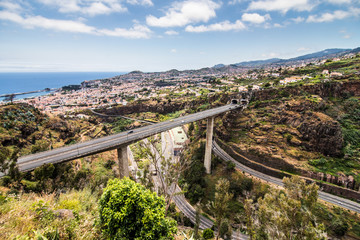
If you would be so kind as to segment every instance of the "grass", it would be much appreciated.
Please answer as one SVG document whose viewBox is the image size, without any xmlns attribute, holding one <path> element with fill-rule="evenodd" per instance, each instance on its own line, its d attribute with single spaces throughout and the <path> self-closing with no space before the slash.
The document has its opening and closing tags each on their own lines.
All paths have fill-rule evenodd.
<svg viewBox="0 0 360 240">
<path fill-rule="evenodd" d="M 63 193 L 58 196 L 55 194 L 36 194 L 34 193 L 17 195 L 2 195 L 4 199 L 0 204 L 0 239 L 32 239 L 39 235 L 47 237 L 49 239 L 102 239 L 101 233 L 97 224 L 98 220 L 98 199 L 97 194 L 92 192 L 87 188 L 80 191 L 73 190 L 67 193 Z M 56 215 L 56 210 L 61 209 L 70 209 L 75 217 L 61 218 Z"/>
<path fill-rule="evenodd" d="M 336 176 L 337 176 L 340 171 L 346 175 L 351 175 L 355 176 L 356 179 L 359 180 L 359 176 L 358 174 L 354 174 L 354 170 L 360 170 L 360 163 L 357 161 L 350 159 L 341 158 L 321 157 L 323 158 L 313 159 L 309 160 L 309 164 L 314 167 L 316 171 L 330 174 Z"/>
</svg>

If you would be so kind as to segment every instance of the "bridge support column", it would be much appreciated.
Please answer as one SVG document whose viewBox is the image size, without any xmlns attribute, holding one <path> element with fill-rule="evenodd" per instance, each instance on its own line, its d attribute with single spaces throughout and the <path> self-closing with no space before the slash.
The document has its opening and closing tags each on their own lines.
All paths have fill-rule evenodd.
<svg viewBox="0 0 360 240">
<path fill-rule="evenodd" d="M 211 161 L 212 145 L 213 133 L 214 121 L 214 117 L 210 117 L 208 118 L 207 119 L 207 126 L 206 141 L 205 152 L 204 165 L 206 169 L 206 173 L 209 174 L 211 173 Z"/>
<path fill-rule="evenodd" d="M 128 154 L 127 145 L 123 145 L 117 149 L 118 158 L 119 170 L 120 178 L 127 177 L 129 177 L 129 169 L 128 158 Z"/>
</svg>

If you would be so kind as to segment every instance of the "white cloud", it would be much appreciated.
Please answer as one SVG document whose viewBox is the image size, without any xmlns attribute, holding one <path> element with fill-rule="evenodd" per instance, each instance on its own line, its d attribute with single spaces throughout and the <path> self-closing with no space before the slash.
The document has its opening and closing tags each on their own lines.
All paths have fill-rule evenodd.
<svg viewBox="0 0 360 240">
<path fill-rule="evenodd" d="M 108 36 L 121 37 L 135 39 L 145 38 L 150 38 L 152 32 L 151 31 L 148 27 L 138 24 L 135 24 L 132 28 L 128 29 L 122 28 L 117 28 L 113 30 L 101 29 L 96 31 L 100 34 Z"/>
<path fill-rule="evenodd" d="M 238 19 L 235 23 L 231 23 L 228 21 L 224 21 L 222 22 L 209 25 L 205 26 L 207 25 L 194 26 L 196 27 L 190 25 L 185 28 L 186 31 L 189 32 L 201 32 L 220 31 L 225 31 L 238 30 L 242 30 L 246 29 L 246 26 L 239 20 Z"/>
<path fill-rule="evenodd" d="M 262 57 L 267 58 L 274 58 L 279 56 L 279 53 L 271 52 L 272 53 L 268 53 L 262 54 Z"/>
<path fill-rule="evenodd" d="M 168 35 L 178 35 L 179 33 L 178 32 L 173 30 L 168 30 L 170 31 L 166 31 L 165 34 Z"/>
<path fill-rule="evenodd" d="M 99 0 L 95 1 L 83 0 L 37 0 L 45 5 L 49 5 L 59 9 L 59 12 L 66 13 L 74 13 L 78 12 L 84 14 L 92 16 L 105 14 L 109 14 L 115 12 L 124 12 L 128 9 L 122 5 L 120 0 Z"/>
<path fill-rule="evenodd" d="M 341 33 L 343 35 L 342 38 L 347 39 L 351 38 L 351 35 L 346 32 L 348 31 L 344 30 L 342 30 L 338 32 Z"/>
<path fill-rule="evenodd" d="M 256 24 L 260 24 L 270 19 L 270 15 L 268 14 L 267 14 L 264 16 L 262 16 L 256 13 L 244 13 L 242 16 L 242 21 L 244 21 Z"/>
<path fill-rule="evenodd" d="M 37 27 L 47 29 L 70 32 L 87 33 L 94 33 L 95 28 L 79 22 L 68 20 L 63 20 L 51 19 L 45 18 L 41 16 L 32 16 L 24 18 L 18 14 L 6 11 L 0 11 L 0 19 L 5 20 L 11 21 L 19 24 L 26 28 L 33 28 Z"/>
<path fill-rule="evenodd" d="M 1 7 L 8 10 L 12 12 L 17 12 L 21 10 L 22 10 L 22 8 L 19 4 L 8 1 L 1 1 L 0 3 L 0 7 Z"/>
<path fill-rule="evenodd" d="M 304 18 L 299 16 L 300 17 L 290 19 L 296 23 L 300 23 L 305 21 L 305 19 Z"/>
<path fill-rule="evenodd" d="M 301 47 L 297 49 L 297 52 L 305 52 L 311 50 L 309 48 Z"/>
<path fill-rule="evenodd" d="M 136 39 L 141 38 L 150 38 L 151 34 L 151 30 L 145 26 L 140 25 L 135 23 L 133 27 L 129 29 L 121 28 L 117 28 L 113 30 L 103 29 L 99 29 L 85 24 L 79 21 L 52 19 L 51 19 L 40 16 L 31 16 L 23 17 L 18 14 L 7 11 L 0 11 L 0 19 L 9 21 L 14 22 L 21 25 L 26 28 L 32 29 L 33 28 L 37 28 L 48 29 L 56 31 L 70 32 L 75 33 L 82 33 L 95 35 L 112 36 L 119 37 Z"/>
<path fill-rule="evenodd" d="M 152 6 L 154 5 L 152 1 L 150 0 L 127 0 L 127 3 L 134 5 L 139 5 L 148 6 Z"/>
<path fill-rule="evenodd" d="M 249 10 L 256 10 L 275 11 L 279 11 L 283 13 L 285 13 L 290 10 L 301 11 L 310 11 L 315 5 L 314 0 L 312 4 L 310 0 L 264 0 L 262 1 L 255 1 L 251 2 L 249 6 Z"/>
<path fill-rule="evenodd" d="M 349 4 L 353 1 L 351 0 L 327 0 L 327 2 L 334 4 L 339 4 L 337 5 L 345 4 Z"/>
<path fill-rule="evenodd" d="M 171 49 L 170 52 L 172 53 L 176 53 L 178 51 L 175 49 Z"/>
<path fill-rule="evenodd" d="M 220 5 L 210 0 L 188 0 L 186 1 L 173 3 L 171 8 L 169 8 L 165 15 L 165 16 L 157 18 L 157 17 L 150 15 L 146 17 L 146 21 L 148 25 L 158 27 L 179 27 L 184 26 L 188 24 L 202 22 L 206 22 L 210 19 L 216 16 L 215 10 L 219 8 Z"/>
<path fill-rule="evenodd" d="M 233 5 L 241 3 L 245 1 L 248 1 L 246 0 L 231 0 L 227 3 L 230 5 Z"/>
<path fill-rule="evenodd" d="M 332 13 L 324 13 L 319 16 L 315 15 L 310 15 L 307 19 L 306 21 L 310 23 L 311 22 L 321 23 L 322 22 L 331 22 L 335 20 L 339 20 L 350 17 L 356 17 L 360 15 L 360 8 L 352 8 L 347 11 L 339 10 L 335 11 Z"/>
</svg>

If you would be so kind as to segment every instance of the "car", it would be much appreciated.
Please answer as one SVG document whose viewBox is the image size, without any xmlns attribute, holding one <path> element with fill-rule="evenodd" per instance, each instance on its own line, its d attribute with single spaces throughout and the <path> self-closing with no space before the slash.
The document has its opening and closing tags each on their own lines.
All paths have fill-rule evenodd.
<svg viewBox="0 0 360 240">
<path fill-rule="evenodd" d="M 157 174 L 157 170 L 153 170 L 152 173 L 152 175 L 156 176 Z"/>
<path fill-rule="evenodd" d="M 129 134 L 133 133 L 133 130 L 131 130 L 127 133 Z"/>
<path fill-rule="evenodd" d="M 175 120 L 171 119 L 170 122 L 173 122 Z"/>
<path fill-rule="evenodd" d="M 184 123 L 184 120 L 180 121 L 183 123 Z"/>
</svg>

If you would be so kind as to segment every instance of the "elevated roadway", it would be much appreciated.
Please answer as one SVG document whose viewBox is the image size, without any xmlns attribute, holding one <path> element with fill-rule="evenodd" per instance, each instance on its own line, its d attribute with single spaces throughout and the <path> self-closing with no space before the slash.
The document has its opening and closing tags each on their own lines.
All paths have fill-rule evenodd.
<svg viewBox="0 0 360 240">
<path fill-rule="evenodd" d="M 188 123 L 204 119 L 218 115 L 233 109 L 242 108 L 242 105 L 230 104 L 224 106 L 218 107 L 200 112 L 181 117 L 175 119 L 138 128 L 128 131 L 84 142 L 63 147 L 48 151 L 21 157 L 17 160 L 17 165 L 20 171 L 24 172 L 32 170 L 42 165 L 50 163 L 54 164 L 68 161 L 111 150 L 121 147 L 148 137 Z M 4 174 L 0 172 L 0 177 L 4 176 Z"/>
</svg>

